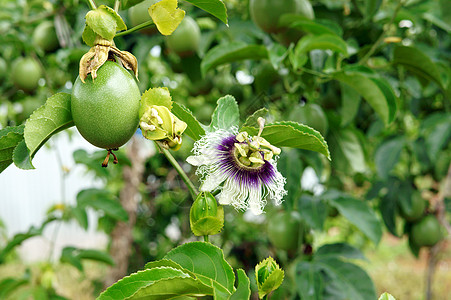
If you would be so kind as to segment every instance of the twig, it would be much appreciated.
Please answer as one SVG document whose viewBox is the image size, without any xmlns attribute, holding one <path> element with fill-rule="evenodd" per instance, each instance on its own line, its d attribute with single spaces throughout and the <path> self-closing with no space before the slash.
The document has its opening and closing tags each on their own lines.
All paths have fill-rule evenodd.
<svg viewBox="0 0 451 300">
<path fill-rule="evenodd" d="M 115 35 L 115 37 L 117 37 L 129 34 L 135 31 L 137 31 L 147 27 L 151 27 L 149 26 L 154 25 L 154 22 L 151 20 L 148 21 L 143 23 L 125 31 L 120 32 Z"/>
</svg>

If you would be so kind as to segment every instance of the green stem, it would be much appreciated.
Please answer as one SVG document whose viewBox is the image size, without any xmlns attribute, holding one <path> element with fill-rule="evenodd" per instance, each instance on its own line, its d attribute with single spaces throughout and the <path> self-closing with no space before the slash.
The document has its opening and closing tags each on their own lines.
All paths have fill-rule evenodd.
<svg viewBox="0 0 451 300">
<path fill-rule="evenodd" d="M 154 25 L 154 22 L 151 20 L 148 21 L 143 23 L 125 31 L 120 32 L 115 35 L 115 37 L 117 37 L 129 34 L 136 31 L 140 30 L 144 28 L 149 27 L 152 25 Z"/>
<path fill-rule="evenodd" d="M 115 0 L 114 7 L 114 11 L 117 13 L 119 9 L 120 3 L 120 1 L 119 0 Z"/>
<path fill-rule="evenodd" d="M 95 0 L 88 0 L 88 3 L 92 10 L 95 10 L 97 7 L 94 1 Z"/>
<path fill-rule="evenodd" d="M 188 177 L 187 175 L 179 164 L 169 151 L 160 146 L 156 141 L 155 143 L 160 150 L 166 157 L 171 164 L 176 170 L 186 185 L 194 201 L 196 198 L 198 193 L 194 185 Z"/>
<path fill-rule="evenodd" d="M 365 64 L 367 61 L 375 52 L 383 42 L 386 34 L 395 20 L 396 17 L 402 7 L 404 1 L 400 0 L 393 13 L 392 17 L 388 23 L 384 24 L 384 29 L 383 31 L 377 40 L 370 49 L 361 60 L 358 64 Z"/>
<path fill-rule="evenodd" d="M 209 236 L 207 235 L 204 236 L 204 241 L 207 242 L 209 242 Z"/>
</svg>

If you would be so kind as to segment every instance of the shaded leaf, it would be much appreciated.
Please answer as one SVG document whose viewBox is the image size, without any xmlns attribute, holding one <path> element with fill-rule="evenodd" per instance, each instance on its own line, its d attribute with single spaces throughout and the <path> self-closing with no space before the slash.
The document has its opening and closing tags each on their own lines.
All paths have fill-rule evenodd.
<svg viewBox="0 0 451 300">
<path fill-rule="evenodd" d="M 190 137 L 195 141 L 199 140 L 204 134 L 205 136 L 205 130 L 204 130 L 199 122 L 189 109 L 182 105 L 175 102 L 173 104 L 172 113 L 187 124 L 188 125 L 185 131 L 183 132 L 186 134 Z"/>
<path fill-rule="evenodd" d="M 341 114 L 341 126 L 344 127 L 348 124 L 352 122 L 357 115 L 361 100 L 359 93 L 348 85 L 340 82 L 341 97 L 342 105 L 340 110 Z"/>
<path fill-rule="evenodd" d="M 392 170 L 399 160 L 401 152 L 405 145 L 405 138 L 402 136 L 387 140 L 385 140 L 377 149 L 375 153 L 375 163 L 377 172 L 379 177 L 383 179 L 387 179 L 390 171 Z"/>
<path fill-rule="evenodd" d="M 105 214 L 117 220 L 124 221 L 128 221 L 128 214 L 114 195 L 109 192 L 105 190 L 91 188 L 80 191 L 77 196 L 77 202 L 79 207 L 90 207 L 101 211 Z"/>
<path fill-rule="evenodd" d="M 297 44 L 294 51 L 296 56 L 304 54 L 310 51 L 315 49 L 330 50 L 340 53 L 347 56 L 347 45 L 345 41 L 337 35 L 327 34 L 320 35 L 309 35 L 302 37 Z"/>
<path fill-rule="evenodd" d="M 298 207 L 298 211 L 303 219 L 311 228 L 321 230 L 323 229 L 323 226 L 327 216 L 327 206 L 324 200 L 318 197 L 315 197 L 305 194 L 300 197 Z"/>
<path fill-rule="evenodd" d="M 320 246 L 315 254 L 315 257 L 325 257 L 332 256 L 339 257 L 347 259 L 357 259 L 366 260 L 366 258 L 360 250 L 348 244 L 344 243 L 336 243 L 332 244 L 327 244 Z"/>
<path fill-rule="evenodd" d="M 19 126 L 11 127 L 7 127 L 1 130 L 0 131 L 0 173 L 4 171 L 13 161 L 13 153 L 16 146 L 23 140 L 24 124 Z"/>
<path fill-rule="evenodd" d="M 324 284 L 324 280 L 321 274 L 321 270 L 318 265 L 313 262 L 303 261 L 295 265 L 295 280 L 297 293 L 301 296 L 301 299 L 306 300 L 319 300 L 323 299 Z"/>
<path fill-rule="evenodd" d="M 227 17 L 227 10 L 225 4 L 220 0 L 184 0 L 198 7 L 216 17 L 220 20 L 225 24 L 227 25 L 228 24 Z"/>
<path fill-rule="evenodd" d="M 353 130 L 349 129 L 341 129 L 337 130 L 332 127 L 328 136 L 328 140 L 333 159 L 332 161 L 336 168 L 343 171 L 350 172 L 348 171 L 358 172 L 362 173 L 366 171 L 366 164 L 364 152 L 361 144 L 357 136 Z"/>
</svg>

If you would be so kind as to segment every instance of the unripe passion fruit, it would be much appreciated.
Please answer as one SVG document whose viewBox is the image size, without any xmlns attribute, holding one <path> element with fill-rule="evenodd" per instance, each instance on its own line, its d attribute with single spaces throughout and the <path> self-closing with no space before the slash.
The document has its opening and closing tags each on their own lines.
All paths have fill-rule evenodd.
<svg viewBox="0 0 451 300">
<path fill-rule="evenodd" d="M 194 19 L 188 16 L 185 16 L 181 23 L 173 33 L 172 35 L 166 37 L 166 43 L 169 49 L 170 49 L 182 57 L 189 56 L 196 52 L 199 46 L 201 35 L 199 27 Z"/>
<path fill-rule="evenodd" d="M 411 230 L 412 240 L 416 245 L 421 247 L 424 246 L 433 246 L 442 239 L 442 235 L 441 228 L 440 224 L 436 217 L 432 215 L 428 215 L 413 225 Z"/>
<path fill-rule="evenodd" d="M 13 63 L 12 72 L 12 78 L 15 85 L 19 88 L 25 91 L 29 92 L 33 92 L 37 88 L 39 79 L 42 77 L 42 73 L 41 68 L 38 62 L 30 57 L 25 58 L 19 58 Z"/>
<path fill-rule="evenodd" d="M 421 193 L 417 192 L 414 192 L 409 200 L 410 200 L 410 203 L 399 202 L 399 206 L 401 214 L 404 218 L 406 220 L 412 222 L 420 219 L 423 215 L 424 211 L 426 207 L 426 201 L 422 198 Z"/>
<path fill-rule="evenodd" d="M 72 89 L 71 106 L 72 114 L 74 122 L 78 130 L 83 137 L 92 144 L 98 147 L 106 149 L 114 149 L 119 147 L 126 143 L 133 135 L 137 129 L 139 119 L 138 110 L 139 112 L 141 94 L 135 80 L 130 73 L 116 63 L 108 61 L 97 70 L 97 78 L 93 81 L 90 75 L 83 84 L 78 76 Z"/>
<path fill-rule="evenodd" d="M 300 214 L 296 211 L 292 211 L 290 212 L 279 212 L 277 213 L 269 219 L 267 228 L 268 234 L 269 239 L 274 246 L 279 249 L 296 251 L 298 247 L 299 242 L 303 240 L 303 234 L 304 230 Z"/>
<path fill-rule="evenodd" d="M 33 43 L 42 50 L 48 52 L 55 50 L 59 47 L 59 43 L 53 22 L 49 21 L 44 21 L 36 27 L 33 33 Z"/>
<path fill-rule="evenodd" d="M 154 4 L 160 0 L 146 0 L 142 2 L 141 2 L 136 5 L 129 8 L 128 11 L 128 16 L 131 24 L 131 28 L 141 24 L 146 22 L 152 20 L 148 12 L 148 8 L 152 6 Z M 157 32 L 155 25 L 154 27 L 150 27 L 140 30 L 140 32 L 151 35 L 152 34 Z"/>
</svg>

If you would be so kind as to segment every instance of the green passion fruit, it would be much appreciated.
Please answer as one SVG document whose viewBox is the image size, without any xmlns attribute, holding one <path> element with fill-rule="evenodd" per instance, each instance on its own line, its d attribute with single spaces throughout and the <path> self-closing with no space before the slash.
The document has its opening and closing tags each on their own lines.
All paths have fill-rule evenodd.
<svg viewBox="0 0 451 300">
<path fill-rule="evenodd" d="M 300 214 L 296 211 L 286 212 L 281 210 L 271 217 L 268 222 L 267 229 L 268 237 L 270 241 L 276 248 L 285 250 L 290 251 L 296 251 L 300 242 L 303 240 L 304 226 L 303 227 Z"/>
<path fill-rule="evenodd" d="M 399 206 L 401 214 L 405 220 L 412 222 L 418 220 L 422 217 L 427 204 L 425 200 L 422 198 L 421 193 L 417 192 L 414 192 L 410 198 L 409 197 L 410 203 L 400 202 L 399 201 Z"/>
<path fill-rule="evenodd" d="M 26 58 L 21 57 L 13 62 L 12 71 L 11 76 L 12 74 L 12 79 L 14 83 L 18 88 L 23 90 L 27 92 L 33 92 L 38 86 L 38 82 L 42 75 L 42 71 L 40 66 L 38 62 L 34 59 L 30 57 L 24 57 Z"/>
<path fill-rule="evenodd" d="M 189 16 L 185 16 L 181 23 L 173 33 L 172 35 L 166 37 L 166 44 L 168 48 L 182 57 L 189 56 L 196 52 L 199 46 L 201 35 L 200 29 L 195 20 Z"/>
<path fill-rule="evenodd" d="M 136 5 L 133 6 L 128 9 L 128 14 L 129 20 L 131 24 L 131 28 L 141 24 L 146 22 L 152 20 L 148 12 L 148 8 L 150 7 L 154 4 L 160 0 L 144 0 L 146 1 L 141 2 Z M 157 32 L 156 28 L 157 27 L 153 26 L 152 27 L 148 27 L 144 29 L 141 29 L 140 32 L 146 34 L 151 35 Z"/>
<path fill-rule="evenodd" d="M 46 52 L 50 52 L 55 50 L 59 47 L 59 43 L 54 24 L 50 21 L 44 21 L 36 27 L 33 33 L 33 42 L 35 46 Z"/>
<path fill-rule="evenodd" d="M 411 229 L 411 237 L 414 244 L 421 247 L 423 246 L 430 247 L 434 245 L 442 239 L 442 235 L 440 223 L 434 215 L 427 215 L 417 223 L 414 224 Z"/>
<path fill-rule="evenodd" d="M 109 150 L 113 150 L 118 148 L 127 142 L 137 130 L 139 119 L 139 112 L 141 94 L 135 80 L 129 72 L 115 62 L 107 61 L 97 72 L 97 77 L 94 81 L 89 74 L 86 83 L 82 83 L 79 77 L 76 80 L 72 90 L 71 101 L 71 109 L 73 118 L 75 125 L 82 136 L 89 142 L 95 146 Z"/>
</svg>

